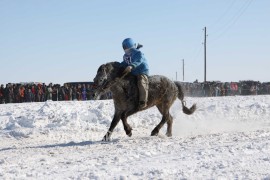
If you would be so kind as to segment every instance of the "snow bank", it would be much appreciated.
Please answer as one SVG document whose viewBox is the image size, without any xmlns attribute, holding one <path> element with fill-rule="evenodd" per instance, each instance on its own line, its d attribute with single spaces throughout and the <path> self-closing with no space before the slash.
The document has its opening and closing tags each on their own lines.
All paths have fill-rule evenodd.
<svg viewBox="0 0 270 180">
<path fill-rule="evenodd" d="M 76 101 L 66 102 L 58 102 L 48 101 L 44 103 L 13 104 L 1 105 L 0 120 L 0 125 L 1 135 L 7 135 L 18 138 L 25 137 L 34 136 L 38 133 L 43 134 L 47 134 L 53 131 L 64 133 L 68 131 L 75 133 L 87 131 L 98 132 L 105 132 L 109 126 L 112 120 L 114 111 L 114 107 L 111 100 L 103 101 L 90 101 L 80 102 Z M 239 132 L 259 129 L 269 125 L 270 107 L 269 103 L 270 99 L 269 96 L 240 96 L 236 97 L 195 98 L 187 98 L 187 106 L 191 106 L 195 102 L 198 108 L 196 112 L 190 116 L 183 114 L 180 101 L 176 101 L 171 109 L 171 113 L 174 119 L 173 130 L 173 134 L 181 137 L 214 133 L 237 131 Z M 144 135 L 150 134 L 151 130 L 160 122 L 161 116 L 156 107 L 152 108 L 129 117 L 129 123 L 136 130 L 142 128 L 146 129 L 150 132 Z M 122 125 L 120 122 L 115 131 L 123 130 Z M 164 134 L 166 129 L 166 124 L 160 133 Z"/>
</svg>

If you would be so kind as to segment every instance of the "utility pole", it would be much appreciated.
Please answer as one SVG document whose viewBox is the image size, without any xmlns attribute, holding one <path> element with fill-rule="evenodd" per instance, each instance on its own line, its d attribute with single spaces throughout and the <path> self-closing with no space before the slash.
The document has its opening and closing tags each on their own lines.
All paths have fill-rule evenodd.
<svg viewBox="0 0 270 180">
<path fill-rule="evenodd" d="M 182 59 L 182 63 L 183 73 L 183 82 L 184 80 L 184 59 Z"/>
<path fill-rule="evenodd" d="M 206 82 L 206 36 L 207 38 L 206 31 L 206 26 L 204 29 L 204 82 Z"/>
</svg>

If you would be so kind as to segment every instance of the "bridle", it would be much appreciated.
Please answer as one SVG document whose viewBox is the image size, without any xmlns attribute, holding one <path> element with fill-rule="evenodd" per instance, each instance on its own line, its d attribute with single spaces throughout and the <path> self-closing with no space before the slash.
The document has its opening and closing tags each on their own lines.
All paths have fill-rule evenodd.
<svg viewBox="0 0 270 180">
<path fill-rule="evenodd" d="M 101 92 L 104 92 L 111 88 L 111 87 L 117 83 L 125 77 L 128 73 L 128 72 L 124 74 L 119 78 L 115 78 L 114 80 L 108 81 L 108 80 L 107 76 L 108 78 L 106 71 L 104 70 L 105 75 L 104 76 L 106 80 L 101 84 L 102 85 L 97 86 L 96 91 L 97 92 L 99 93 L 95 93 L 94 98 L 95 100 Z"/>
</svg>

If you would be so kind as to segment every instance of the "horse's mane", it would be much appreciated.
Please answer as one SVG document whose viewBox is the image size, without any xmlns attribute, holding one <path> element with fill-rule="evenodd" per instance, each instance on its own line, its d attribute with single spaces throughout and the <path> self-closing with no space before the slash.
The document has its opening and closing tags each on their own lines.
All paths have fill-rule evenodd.
<svg viewBox="0 0 270 180">
<path fill-rule="evenodd" d="M 116 62 L 109 62 L 104 65 L 108 67 L 108 68 L 112 68 L 110 69 L 111 73 L 110 72 L 111 76 L 110 84 L 115 84 L 117 81 L 117 86 L 120 87 L 120 86 L 125 89 L 127 93 L 131 95 L 131 94 L 136 95 L 137 93 L 133 92 L 137 90 L 137 87 L 136 76 L 132 75 L 131 73 L 127 74 L 123 74 L 123 72 L 125 68 L 126 67 L 122 66 L 120 62 L 114 61 Z"/>
<path fill-rule="evenodd" d="M 113 62 L 108 62 L 107 65 L 111 65 L 114 69 L 114 70 L 116 77 L 120 77 L 118 78 L 122 77 L 124 69 L 124 68 L 121 64 L 120 62 L 115 61 Z"/>
</svg>

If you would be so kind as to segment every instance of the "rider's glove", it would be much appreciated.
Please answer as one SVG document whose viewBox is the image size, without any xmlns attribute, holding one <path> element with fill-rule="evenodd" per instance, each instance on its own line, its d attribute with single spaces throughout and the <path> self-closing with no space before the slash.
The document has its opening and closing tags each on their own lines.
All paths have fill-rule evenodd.
<svg viewBox="0 0 270 180">
<path fill-rule="evenodd" d="M 132 66 L 127 66 L 123 72 L 123 74 L 127 74 L 131 72 L 132 68 Z"/>
</svg>

